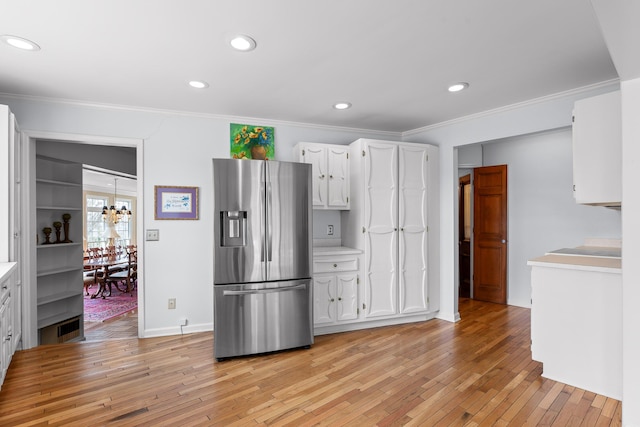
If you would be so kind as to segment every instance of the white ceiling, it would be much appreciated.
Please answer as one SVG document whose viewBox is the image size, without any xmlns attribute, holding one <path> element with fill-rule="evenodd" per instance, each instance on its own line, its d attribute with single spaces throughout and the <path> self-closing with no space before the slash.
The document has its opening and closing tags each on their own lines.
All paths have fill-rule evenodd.
<svg viewBox="0 0 640 427">
<path fill-rule="evenodd" d="M 83 171 L 83 187 L 86 189 L 110 194 L 135 196 L 137 193 L 137 180 L 121 175 L 116 172 L 104 172 L 99 170 L 85 169 Z"/>
<path fill-rule="evenodd" d="M 487 110 L 618 78 L 589 0 L 332 0 L 312 1 L 290 0 L 135 0 L 88 1 L 83 0 L 0 0 L 0 33 L 28 38 L 42 46 L 39 52 L 23 52 L 0 43 L 0 93 L 229 116 L 257 118 L 397 132 L 406 131 Z M 258 42 L 253 52 L 234 52 L 227 44 L 230 35 L 246 33 Z M 446 86 L 457 81 L 470 82 L 469 90 L 455 94 L 447 93 Z M 202 91 L 186 86 L 191 79 L 206 80 L 211 87 Z M 338 112 L 331 107 L 336 101 L 350 101 L 352 109 Z"/>
</svg>

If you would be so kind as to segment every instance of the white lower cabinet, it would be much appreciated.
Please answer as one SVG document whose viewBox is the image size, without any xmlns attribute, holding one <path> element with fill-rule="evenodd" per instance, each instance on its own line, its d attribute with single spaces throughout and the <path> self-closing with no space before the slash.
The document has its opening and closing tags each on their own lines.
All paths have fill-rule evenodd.
<svg viewBox="0 0 640 427">
<path fill-rule="evenodd" d="M 358 307 L 359 295 L 358 291 L 360 256 L 356 254 L 345 255 L 335 254 L 314 255 L 314 324 L 316 328 L 326 326 L 337 325 L 359 320 L 359 311 Z"/>
</svg>

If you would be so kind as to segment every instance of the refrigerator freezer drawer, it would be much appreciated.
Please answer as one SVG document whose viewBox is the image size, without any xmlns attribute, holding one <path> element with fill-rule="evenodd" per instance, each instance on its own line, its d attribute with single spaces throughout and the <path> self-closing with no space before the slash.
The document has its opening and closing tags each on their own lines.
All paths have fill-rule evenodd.
<svg viewBox="0 0 640 427">
<path fill-rule="evenodd" d="M 310 346 L 313 342 L 312 278 L 288 281 L 235 285 L 214 285 L 214 357 L 219 360 L 231 357 L 263 353 L 293 348 Z"/>
</svg>

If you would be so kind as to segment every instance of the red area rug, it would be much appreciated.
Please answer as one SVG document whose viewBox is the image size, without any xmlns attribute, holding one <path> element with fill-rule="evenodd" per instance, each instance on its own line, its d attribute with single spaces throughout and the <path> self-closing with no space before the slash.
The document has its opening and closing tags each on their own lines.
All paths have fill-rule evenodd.
<svg viewBox="0 0 640 427">
<path fill-rule="evenodd" d="M 84 296 L 84 318 L 85 322 L 103 322 L 128 312 L 137 308 L 137 295 L 134 290 L 132 297 L 130 294 L 122 294 L 114 289 L 112 295 L 103 299 L 100 297 L 93 299 L 89 296 Z"/>
</svg>

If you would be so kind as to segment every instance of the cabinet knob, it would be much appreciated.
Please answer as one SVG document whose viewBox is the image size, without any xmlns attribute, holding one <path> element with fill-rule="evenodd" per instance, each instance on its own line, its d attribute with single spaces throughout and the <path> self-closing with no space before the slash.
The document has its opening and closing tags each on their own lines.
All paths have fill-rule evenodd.
<svg viewBox="0 0 640 427">
<path fill-rule="evenodd" d="M 342 301 L 342 298 L 340 297 L 339 296 L 338 301 Z"/>
<path fill-rule="evenodd" d="M 333 175 L 329 175 L 329 178 L 332 179 L 333 179 Z"/>
<path fill-rule="evenodd" d="M 337 264 L 333 264 L 333 267 L 336 268 L 337 268 Z"/>
<path fill-rule="evenodd" d="M 334 302 L 334 299 L 332 298 L 331 297 L 330 302 Z"/>
<path fill-rule="evenodd" d="M 323 174 L 322 173 L 319 177 L 321 178 L 319 179 L 324 179 L 325 175 Z"/>
</svg>

